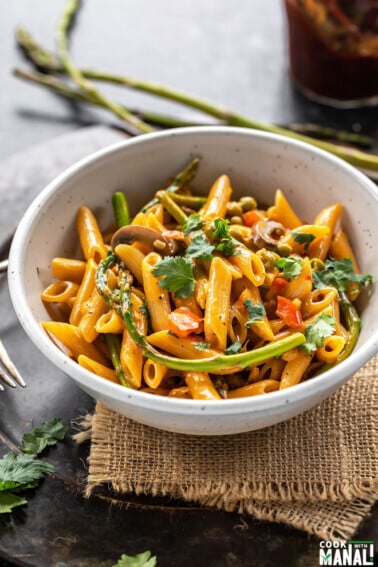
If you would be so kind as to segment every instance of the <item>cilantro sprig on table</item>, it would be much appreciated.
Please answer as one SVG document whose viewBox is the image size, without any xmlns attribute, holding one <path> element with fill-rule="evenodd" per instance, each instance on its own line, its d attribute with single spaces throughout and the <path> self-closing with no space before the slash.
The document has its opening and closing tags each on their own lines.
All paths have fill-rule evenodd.
<svg viewBox="0 0 378 567">
<path fill-rule="evenodd" d="M 341 260 L 336 260 L 331 258 L 326 260 L 324 270 L 313 270 L 313 276 L 314 286 L 318 289 L 329 286 L 335 287 L 339 292 L 346 291 L 351 283 L 356 283 L 360 289 L 372 283 L 372 276 L 369 274 L 363 275 L 354 273 L 354 270 L 351 258 L 345 258 Z"/>
<path fill-rule="evenodd" d="M 23 453 L 17 454 L 10 452 L 4 455 L 0 462 L 0 513 L 9 513 L 16 507 L 26 504 L 27 500 L 22 494 L 24 491 L 37 486 L 40 480 L 50 473 L 54 471 L 53 465 L 36 458 L 46 447 L 55 445 L 59 441 L 64 439 L 67 429 L 59 419 L 55 418 L 49 422 L 44 422 L 41 426 L 30 433 L 26 433 L 23 437 L 20 449 Z"/>
<path fill-rule="evenodd" d="M 157 563 L 157 557 L 152 555 L 150 551 L 144 551 L 146 552 L 139 553 L 135 555 L 128 555 L 122 554 L 119 560 L 111 567 L 156 567 Z"/>
</svg>

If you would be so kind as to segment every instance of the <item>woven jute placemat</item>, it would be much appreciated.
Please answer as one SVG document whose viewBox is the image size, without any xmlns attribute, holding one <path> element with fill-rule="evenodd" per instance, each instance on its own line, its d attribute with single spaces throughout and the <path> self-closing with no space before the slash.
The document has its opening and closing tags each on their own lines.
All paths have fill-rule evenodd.
<svg viewBox="0 0 378 567">
<path fill-rule="evenodd" d="M 311 410 L 288 421 L 262 430 L 230 436 L 214 437 L 190 436 L 166 432 L 136 423 L 98 404 L 91 421 L 91 443 L 87 484 L 87 495 L 91 494 L 96 487 L 106 484 L 116 492 L 167 496 L 221 509 L 251 514 L 260 519 L 283 522 L 327 540 L 347 539 L 351 537 L 376 500 L 378 491 L 377 410 L 378 378 L 378 355 L 331 397 Z"/>
</svg>

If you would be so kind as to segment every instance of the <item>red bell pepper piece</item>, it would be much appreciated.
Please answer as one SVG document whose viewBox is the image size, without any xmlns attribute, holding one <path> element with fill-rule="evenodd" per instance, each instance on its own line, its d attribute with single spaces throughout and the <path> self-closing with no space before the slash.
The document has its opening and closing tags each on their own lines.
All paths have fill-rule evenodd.
<svg viewBox="0 0 378 567">
<path fill-rule="evenodd" d="M 187 307 L 183 306 L 178 308 L 171 312 L 168 316 L 168 329 L 174 334 L 181 338 L 188 337 L 192 333 L 198 332 L 201 328 L 202 318 L 193 312 Z"/>
<path fill-rule="evenodd" d="M 294 304 L 290 299 L 281 296 L 277 296 L 277 305 L 276 314 L 288 327 L 293 328 L 297 328 L 303 325 L 302 315 L 300 311 L 296 308 Z"/>
</svg>

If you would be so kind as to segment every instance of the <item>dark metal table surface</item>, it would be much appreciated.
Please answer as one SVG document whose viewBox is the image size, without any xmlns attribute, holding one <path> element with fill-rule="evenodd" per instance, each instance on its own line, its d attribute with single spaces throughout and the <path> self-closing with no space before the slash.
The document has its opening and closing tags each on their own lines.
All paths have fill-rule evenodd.
<svg viewBox="0 0 378 567">
<path fill-rule="evenodd" d="M 293 90 L 288 78 L 284 15 L 281 0 L 240 0 L 236 3 L 219 0 L 158 0 L 87 0 L 78 19 L 72 42 L 72 57 L 83 65 L 110 70 L 164 83 L 218 102 L 263 121 L 280 123 L 311 122 L 363 132 L 378 138 L 378 109 L 336 110 L 309 102 Z M 89 445 L 78 447 L 70 438 L 47 455 L 57 471 L 32 494 L 28 505 L 0 518 L 0 563 L 38 567 L 113 565 L 122 553 L 132 554 L 149 549 L 158 556 L 158 566 L 193 565 L 212 567 L 249 566 L 309 566 L 318 564 L 318 540 L 286 526 L 258 521 L 250 517 L 183 505 L 179 502 L 128 497 L 121 507 L 112 505 L 114 496 L 106 491 L 86 501 L 81 492 Z M 0 231 L 2 236 L 14 227 L 25 205 L 62 163 L 74 159 L 76 150 L 71 148 L 69 155 L 60 156 L 67 144 L 39 146 L 37 153 L 23 151 L 63 134 L 82 133 L 87 125 L 115 122 L 104 113 L 74 105 L 36 88 L 24 84 L 12 77 L 11 68 L 25 64 L 14 43 L 14 30 L 17 25 L 24 25 L 49 47 L 53 47 L 56 23 L 65 1 L 19 0 L 12 2 L 0 1 L 0 69 L 2 85 L 0 99 L 0 158 L 7 167 L 1 172 L 9 188 L 1 209 Z M 0 393 L 0 454 L 5 453 L 11 443 L 18 444 L 24 432 L 44 420 L 59 416 L 67 423 L 93 408 L 93 402 L 40 355 L 19 326 L 11 307 L 5 277 L 0 275 L 0 334 L 27 381 L 29 387 Z M 105 92 L 133 107 L 178 113 L 190 119 L 199 115 L 147 96 L 106 87 Z M 378 540 L 377 511 L 361 525 L 358 538 Z M 79 144 L 76 157 L 92 147 L 93 135 L 88 146 Z M 101 144 L 117 139 L 104 129 Z M 11 186 L 12 171 L 19 182 Z M 49 168 L 49 159 L 56 163 Z"/>
</svg>

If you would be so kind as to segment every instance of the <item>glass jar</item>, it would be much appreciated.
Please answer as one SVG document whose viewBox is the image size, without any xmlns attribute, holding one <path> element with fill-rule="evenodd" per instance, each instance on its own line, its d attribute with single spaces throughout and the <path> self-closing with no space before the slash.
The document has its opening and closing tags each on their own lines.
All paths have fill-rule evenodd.
<svg viewBox="0 0 378 567">
<path fill-rule="evenodd" d="M 285 0 L 288 25 L 290 67 L 293 82 L 305 95 L 318 101 L 336 106 L 352 107 L 378 103 L 378 0 Z"/>
</svg>

